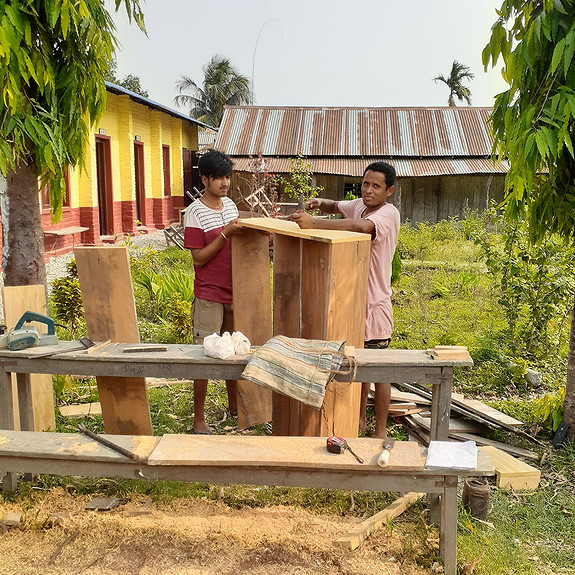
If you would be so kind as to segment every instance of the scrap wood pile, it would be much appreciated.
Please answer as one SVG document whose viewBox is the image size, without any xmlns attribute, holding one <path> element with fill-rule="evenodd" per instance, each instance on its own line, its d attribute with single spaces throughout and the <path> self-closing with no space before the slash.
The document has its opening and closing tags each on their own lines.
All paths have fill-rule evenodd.
<svg viewBox="0 0 575 575">
<path fill-rule="evenodd" d="M 495 465 L 498 487 L 509 487 L 517 489 L 533 489 L 539 487 L 540 471 L 521 460 L 539 461 L 539 455 L 534 451 L 490 439 L 484 436 L 494 429 L 504 430 L 528 439 L 539 446 L 543 444 L 522 429 L 522 422 L 491 407 L 476 399 L 467 399 L 463 395 L 453 392 L 451 399 L 451 408 L 449 428 L 449 439 L 455 441 L 474 441 L 482 449 L 488 451 Z M 398 383 L 391 386 L 391 398 L 389 416 L 398 421 L 411 437 L 427 447 L 430 441 L 431 413 L 431 387 L 404 383 Z M 427 350 L 430 356 L 445 359 L 458 359 L 468 355 L 467 349 L 463 347 L 442 350 L 440 345 L 433 350 Z"/>
</svg>

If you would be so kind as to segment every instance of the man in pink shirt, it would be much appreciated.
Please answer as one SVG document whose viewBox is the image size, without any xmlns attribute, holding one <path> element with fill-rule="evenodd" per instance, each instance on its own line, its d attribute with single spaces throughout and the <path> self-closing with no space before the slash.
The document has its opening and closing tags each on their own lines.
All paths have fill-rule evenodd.
<svg viewBox="0 0 575 575">
<path fill-rule="evenodd" d="M 400 214 L 396 207 L 385 202 L 394 191 L 395 169 L 391 165 L 384 162 L 374 162 L 365 168 L 362 184 L 362 198 L 349 201 L 334 201 L 329 199 L 313 198 L 304 203 L 304 209 L 319 209 L 322 213 L 333 214 L 342 213 L 345 219 L 329 219 L 317 218 L 305 213 L 292 214 L 291 218 L 302 228 L 336 229 L 371 234 L 371 246 L 368 281 L 365 337 L 364 348 L 384 349 L 389 345 L 393 328 L 393 314 L 391 300 L 391 282 L 392 262 L 397 243 L 400 224 Z M 376 384 L 375 395 L 375 428 L 374 437 L 384 439 L 387 435 L 386 426 L 390 400 L 390 383 Z M 360 417 L 360 430 L 366 431 L 366 406 L 370 383 L 363 383 Z"/>
</svg>

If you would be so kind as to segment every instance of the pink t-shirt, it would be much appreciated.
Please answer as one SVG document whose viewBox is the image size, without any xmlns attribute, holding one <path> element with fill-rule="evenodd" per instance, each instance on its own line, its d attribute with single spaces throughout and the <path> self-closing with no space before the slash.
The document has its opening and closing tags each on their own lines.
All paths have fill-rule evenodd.
<svg viewBox="0 0 575 575">
<path fill-rule="evenodd" d="M 365 207 L 361 198 L 355 200 L 338 202 L 338 209 L 346 219 L 367 219 L 373 222 L 375 229 L 372 236 L 368 279 L 365 340 L 390 338 L 393 330 L 393 313 L 391 301 L 391 284 L 392 262 L 397 243 L 400 226 L 400 214 L 395 206 L 387 203 L 364 217 Z"/>
<path fill-rule="evenodd" d="M 221 210 L 214 210 L 204 205 L 199 199 L 194 201 L 184 212 L 184 247 L 191 249 L 200 249 L 211 243 L 222 231 L 225 225 L 238 218 L 238 211 L 236 205 L 229 197 L 222 198 L 223 205 Z M 227 304 L 231 304 L 233 300 L 232 293 L 231 242 L 227 241 L 213 259 L 201 267 L 195 267 L 194 290 L 194 295 L 201 299 Z"/>
</svg>

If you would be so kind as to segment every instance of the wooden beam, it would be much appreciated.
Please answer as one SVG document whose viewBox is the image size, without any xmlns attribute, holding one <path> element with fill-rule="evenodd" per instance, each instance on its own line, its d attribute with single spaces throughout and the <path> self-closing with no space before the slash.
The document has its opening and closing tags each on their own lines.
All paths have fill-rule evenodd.
<svg viewBox="0 0 575 575">
<path fill-rule="evenodd" d="M 395 501 L 383 510 L 366 520 L 335 541 L 335 545 L 345 549 L 352 550 L 356 549 L 369 535 L 384 523 L 398 516 L 422 497 L 426 494 L 421 493 L 410 492 Z"/>
<path fill-rule="evenodd" d="M 487 452 L 492 460 L 497 478 L 496 485 L 500 488 L 509 488 L 517 490 L 536 490 L 539 486 L 541 471 L 519 460 L 497 448 L 489 446 L 479 447 L 480 451 Z"/>
</svg>

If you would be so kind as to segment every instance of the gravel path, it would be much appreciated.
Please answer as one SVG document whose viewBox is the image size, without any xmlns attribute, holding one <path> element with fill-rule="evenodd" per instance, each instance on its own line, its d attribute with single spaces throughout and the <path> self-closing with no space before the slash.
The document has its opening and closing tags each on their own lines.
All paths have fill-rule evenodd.
<svg viewBox="0 0 575 575">
<path fill-rule="evenodd" d="M 57 278 L 67 275 L 67 266 L 73 257 L 73 251 L 69 253 L 53 258 L 46 264 L 46 269 L 48 290 L 50 291 L 52 281 Z M 130 241 L 129 248 L 133 245 L 137 249 L 141 249 L 145 247 L 151 247 L 155 249 L 162 249 L 167 247 L 163 229 L 149 234 L 142 234 L 138 236 L 133 236 Z"/>
</svg>

